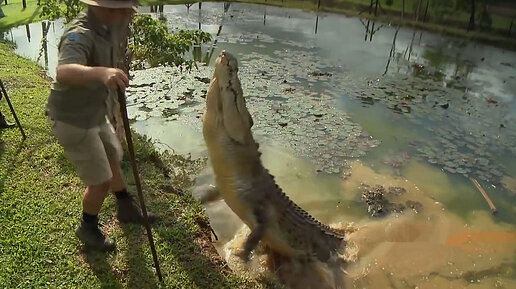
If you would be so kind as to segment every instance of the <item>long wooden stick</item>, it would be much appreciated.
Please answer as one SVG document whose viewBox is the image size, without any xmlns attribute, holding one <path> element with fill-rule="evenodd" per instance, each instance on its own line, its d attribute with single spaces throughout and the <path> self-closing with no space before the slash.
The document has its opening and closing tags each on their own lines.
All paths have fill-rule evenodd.
<svg viewBox="0 0 516 289">
<path fill-rule="evenodd" d="M 148 217 L 141 186 L 135 155 L 129 123 L 125 98 L 125 94 L 119 88 L 118 93 L 118 99 L 122 116 L 126 138 L 127 143 L 135 181 L 144 221 L 144 225 L 146 229 L 151 251 L 153 256 L 154 263 L 157 275 L 159 280 L 162 281 L 163 279 L 160 268 L 154 243 L 151 229 L 148 221 Z"/>
<path fill-rule="evenodd" d="M 17 116 L 13 106 L 12 103 L 11 103 L 6 90 L 1 79 L 0 80 L 0 84 L 1 92 L 4 95 L 12 114 L 19 129 L 22 135 L 22 139 L 26 139 L 26 135 L 20 122 Z M 0 95 L 0 100 L 1 98 L 1 93 Z"/>
<path fill-rule="evenodd" d="M 469 179 L 481 193 L 489 206 L 493 214 L 495 214 L 497 213 L 497 209 L 493 202 L 487 193 L 482 187 L 477 180 L 471 177 Z"/>
</svg>

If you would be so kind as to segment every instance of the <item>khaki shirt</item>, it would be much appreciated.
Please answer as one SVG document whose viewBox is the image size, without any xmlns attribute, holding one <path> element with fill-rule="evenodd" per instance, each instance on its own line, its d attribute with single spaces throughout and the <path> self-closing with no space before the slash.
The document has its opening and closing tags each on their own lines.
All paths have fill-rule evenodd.
<svg viewBox="0 0 516 289">
<path fill-rule="evenodd" d="M 109 27 L 100 23 L 90 11 L 80 14 L 66 29 L 59 43 L 58 64 L 80 64 L 89 66 L 118 67 L 123 56 L 125 49 L 127 30 L 121 27 Z M 108 112 L 108 89 L 103 83 L 97 82 L 88 83 L 83 85 L 68 85 L 60 83 L 56 80 L 52 83 L 52 88 L 47 105 L 47 113 L 54 119 L 82 128 L 91 128 L 104 123 Z"/>
</svg>

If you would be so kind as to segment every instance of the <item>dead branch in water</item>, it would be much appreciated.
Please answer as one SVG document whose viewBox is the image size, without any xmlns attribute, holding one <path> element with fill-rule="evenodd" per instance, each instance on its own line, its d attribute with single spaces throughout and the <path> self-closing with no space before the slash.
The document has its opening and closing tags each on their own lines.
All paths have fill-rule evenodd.
<svg viewBox="0 0 516 289">
<path fill-rule="evenodd" d="M 489 206 L 493 214 L 495 214 L 497 213 L 497 209 L 493 202 L 487 193 L 482 187 L 477 180 L 471 177 L 469 179 L 481 193 Z"/>
</svg>

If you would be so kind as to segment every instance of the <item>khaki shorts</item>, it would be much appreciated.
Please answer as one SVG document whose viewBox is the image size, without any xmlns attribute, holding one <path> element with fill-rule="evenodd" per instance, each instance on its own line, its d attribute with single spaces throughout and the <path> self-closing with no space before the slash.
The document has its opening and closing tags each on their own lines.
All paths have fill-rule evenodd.
<svg viewBox="0 0 516 289">
<path fill-rule="evenodd" d="M 86 186 L 97 185 L 104 183 L 112 178 L 112 172 L 110 167 L 109 160 L 121 161 L 123 153 L 120 142 L 116 135 L 113 127 L 106 118 L 106 122 L 98 126 L 87 129 L 80 128 L 66 123 L 49 118 L 52 132 L 64 149 L 65 153 L 75 168 L 78 175 Z"/>
</svg>

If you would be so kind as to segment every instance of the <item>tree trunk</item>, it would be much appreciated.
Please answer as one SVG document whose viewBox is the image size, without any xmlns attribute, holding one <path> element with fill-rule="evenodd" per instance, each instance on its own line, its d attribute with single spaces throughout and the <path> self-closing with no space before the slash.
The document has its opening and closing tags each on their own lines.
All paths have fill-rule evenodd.
<svg viewBox="0 0 516 289">
<path fill-rule="evenodd" d="M 402 12 L 401 17 L 403 20 L 405 9 L 405 0 L 403 0 L 402 5 Z"/>
<path fill-rule="evenodd" d="M 428 9 L 429 7 L 430 0 L 427 0 L 426 5 L 427 3 L 425 10 L 423 21 L 424 22 L 426 22 Z"/>
<path fill-rule="evenodd" d="M 419 18 L 420 11 L 421 5 L 421 0 L 419 0 L 418 3 L 417 9 L 416 12 L 416 17 L 415 21 L 418 22 Z"/>
<path fill-rule="evenodd" d="M 470 30 L 474 30 L 475 28 L 475 0 L 471 0 L 471 13 L 468 26 L 468 31 Z"/>
</svg>

